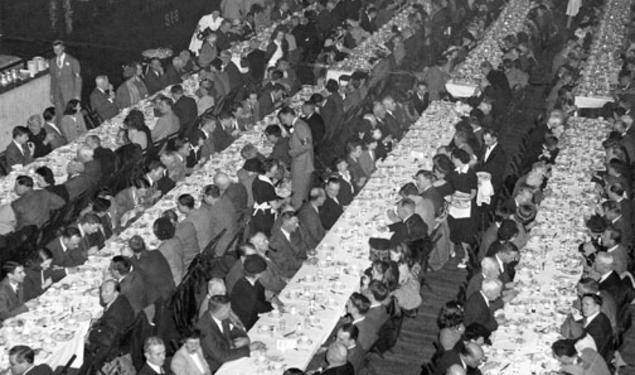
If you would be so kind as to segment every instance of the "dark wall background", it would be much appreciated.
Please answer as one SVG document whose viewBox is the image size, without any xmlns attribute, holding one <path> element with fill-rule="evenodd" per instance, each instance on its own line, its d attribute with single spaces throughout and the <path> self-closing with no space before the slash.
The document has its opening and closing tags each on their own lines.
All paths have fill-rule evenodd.
<svg viewBox="0 0 635 375">
<path fill-rule="evenodd" d="M 121 81 L 121 65 L 134 59 L 141 59 L 140 52 L 149 48 L 170 47 L 178 51 L 187 47 L 193 30 L 200 17 L 219 7 L 220 0 L 0 0 L 0 54 L 14 55 L 28 59 L 37 55 L 48 57 L 52 55 L 50 42 L 59 38 L 66 42 L 68 52 L 80 60 L 84 82 L 83 96 L 87 98 L 94 85 L 94 76 L 106 73 L 116 87 Z"/>
</svg>

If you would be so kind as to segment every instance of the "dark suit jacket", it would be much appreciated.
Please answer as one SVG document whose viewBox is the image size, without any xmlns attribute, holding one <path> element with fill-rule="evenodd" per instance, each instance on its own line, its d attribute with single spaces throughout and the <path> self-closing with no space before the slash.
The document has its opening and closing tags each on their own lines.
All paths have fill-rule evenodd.
<svg viewBox="0 0 635 375">
<path fill-rule="evenodd" d="M 434 206 L 435 212 L 438 216 L 444 206 L 444 201 L 443 197 L 435 187 L 430 187 L 420 194 L 424 199 L 428 199 L 432 202 Z"/>
<path fill-rule="evenodd" d="M 236 183 L 232 182 L 223 194 L 223 197 L 227 198 L 232 204 L 238 213 L 242 213 L 247 207 L 248 198 L 248 194 L 246 188 L 240 183 Z"/>
<path fill-rule="evenodd" d="M 259 120 L 262 120 L 265 116 L 274 111 L 275 107 L 275 104 L 272 97 L 271 93 L 267 91 L 261 94 L 258 99 L 258 106 Z"/>
<path fill-rule="evenodd" d="M 456 349 L 452 349 L 443 352 L 435 364 L 435 368 L 434 375 L 445 375 L 448 368 L 453 365 L 457 364 L 462 366 L 462 364 L 459 353 Z"/>
<path fill-rule="evenodd" d="M 325 203 L 320 207 L 320 211 L 319 213 L 321 222 L 323 227 L 328 231 L 333 226 L 343 212 L 343 209 L 341 205 L 337 203 L 331 198 L 327 195 Z"/>
<path fill-rule="evenodd" d="M 348 348 L 347 359 L 349 363 L 353 366 L 354 374 L 361 374 L 361 370 L 364 364 L 366 353 L 362 347 L 358 344 L 353 348 Z"/>
<path fill-rule="evenodd" d="M 192 222 L 188 221 L 182 221 L 176 225 L 175 237 L 178 238 L 182 245 L 183 260 L 184 266 L 186 270 L 194 259 L 200 252 L 197 234 L 196 230 Z"/>
<path fill-rule="evenodd" d="M 195 129 L 194 124 L 196 120 L 198 115 L 198 111 L 196 101 L 192 98 L 184 95 L 175 102 L 173 106 L 173 110 L 176 115 L 180 121 L 180 134 L 187 136 L 191 139 Z"/>
<path fill-rule="evenodd" d="M 82 246 L 81 245 L 77 248 L 73 250 L 68 250 L 64 251 L 62 247 L 61 241 L 61 237 L 57 237 L 46 245 L 46 248 L 50 250 L 53 256 L 53 264 L 58 266 L 67 268 L 70 267 L 75 267 L 85 263 L 87 259 L 87 251 L 88 247 Z"/>
<path fill-rule="evenodd" d="M 378 336 L 377 335 L 380 328 L 379 326 L 376 326 L 374 322 L 370 320 L 365 318 L 360 322 L 353 324 L 358 328 L 359 332 L 357 341 L 360 346 L 366 351 L 370 349 L 377 340 Z"/>
<path fill-rule="evenodd" d="M 238 230 L 238 213 L 229 199 L 222 197 L 210 207 L 210 214 L 212 219 L 211 230 L 211 238 L 213 238 L 225 229 L 225 232 L 219 240 L 216 246 L 216 255 L 221 256 L 227 248 Z"/>
<path fill-rule="evenodd" d="M 90 105 L 93 110 L 99 115 L 101 121 L 105 121 L 110 119 L 116 116 L 119 112 L 119 110 L 115 103 L 114 98 L 110 100 L 110 96 L 106 93 L 102 92 L 99 88 L 95 88 L 90 95 Z"/>
<path fill-rule="evenodd" d="M 497 144 L 493 149 L 486 161 L 484 160 L 485 154 L 485 150 L 479 160 L 479 164 L 475 171 L 481 171 L 491 173 L 491 180 L 495 193 L 498 194 L 502 185 L 507 162 L 507 157 L 505 152 L 500 144 Z"/>
<path fill-rule="evenodd" d="M 333 93 L 327 97 L 326 102 L 320 112 L 325 124 L 326 128 L 326 136 L 325 140 L 333 136 L 340 127 L 342 121 L 344 116 L 344 102 L 342 97 L 337 93 Z"/>
<path fill-rule="evenodd" d="M 599 285 L 600 290 L 604 290 L 608 292 L 614 299 L 619 309 L 623 304 L 631 301 L 626 301 L 628 297 L 627 289 L 625 288 L 619 275 L 614 271 L 604 280 L 600 282 Z"/>
<path fill-rule="evenodd" d="M 99 174 L 107 177 L 111 175 L 115 171 L 116 157 L 115 153 L 110 148 L 99 147 L 94 150 L 94 160 L 98 162 L 100 167 Z M 97 171 L 95 171 L 95 175 L 97 175 Z"/>
<path fill-rule="evenodd" d="M 341 366 L 330 368 L 327 369 L 321 372 L 320 375 L 355 375 L 355 369 L 351 363 L 347 362 L 346 364 Z"/>
<path fill-rule="evenodd" d="M 108 348 L 114 341 L 119 339 L 120 335 L 134 323 L 135 315 L 133 310 L 125 296 L 119 294 L 108 309 L 104 311 L 102 316 L 92 327 L 89 333 L 89 343 L 93 346 L 104 348 Z"/>
<path fill-rule="evenodd" d="M 137 374 L 138 375 L 159 375 L 156 371 L 151 368 L 147 363 L 144 363 L 144 365 L 141 369 Z M 169 367 L 164 364 L 162 367 L 163 371 L 163 374 L 168 375 L 172 374 L 172 373 Z"/>
<path fill-rule="evenodd" d="M 610 321 L 604 313 L 600 312 L 584 329 L 585 333 L 592 337 L 596 345 L 598 353 L 607 359 L 609 353 L 612 349 L 613 339 L 613 332 Z"/>
<path fill-rule="evenodd" d="M 247 60 L 249 67 L 249 74 L 252 80 L 259 83 L 263 80 L 266 64 L 266 52 L 259 49 L 257 49 L 247 54 Z"/>
<path fill-rule="evenodd" d="M 33 156 L 30 151 L 26 143 L 23 147 L 24 153 L 19 149 L 15 142 L 11 141 L 7 147 L 5 151 L 5 159 L 8 166 L 11 167 L 18 164 L 25 165 L 30 164 L 33 160 Z"/>
<path fill-rule="evenodd" d="M 223 363 L 240 358 L 249 356 L 250 350 L 248 346 L 239 348 L 234 348 L 232 343 L 235 338 L 243 337 L 247 337 L 246 333 L 236 327 L 230 328 L 230 324 L 228 320 L 223 321 L 223 333 L 212 318 L 210 313 L 207 313 L 199 320 L 198 327 L 201 331 L 201 345 L 203 353 L 212 373 L 216 371 Z"/>
<path fill-rule="evenodd" d="M 47 365 L 45 364 L 41 364 L 36 366 L 35 366 L 23 374 L 24 375 L 52 375 L 54 374 L 53 370 Z"/>
<path fill-rule="evenodd" d="M 151 95 L 163 89 L 167 86 L 167 75 L 163 74 L 159 76 L 153 69 L 149 69 L 145 76 L 144 81 L 150 95 Z"/>
<path fill-rule="evenodd" d="M 23 286 L 19 285 L 16 293 L 11 286 L 6 276 L 0 283 L 0 321 L 17 315 L 27 311 L 27 309 L 24 304 Z"/>
<path fill-rule="evenodd" d="M 43 128 L 47 134 L 54 134 L 54 138 L 53 139 L 49 144 L 49 146 L 53 149 L 57 148 L 67 143 L 67 141 L 65 137 L 61 131 L 54 128 L 48 123 L 44 123 Z"/>
<path fill-rule="evenodd" d="M 272 260 L 280 268 L 281 272 L 284 277 L 291 278 L 297 271 L 301 267 L 303 260 L 307 259 L 307 253 L 308 247 L 303 239 L 299 229 L 295 231 L 291 234 L 291 242 L 289 242 L 282 232 L 281 228 L 275 228 L 272 232 L 270 243 L 270 248 L 271 250 L 269 256 Z"/>
<path fill-rule="evenodd" d="M 289 168 L 291 164 L 291 157 L 289 154 L 289 145 L 288 138 L 284 137 L 280 137 L 274 145 L 271 153 L 269 157 L 275 159 L 284 163 Z"/>
<path fill-rule="evenodd" d="M 96 181 L 90 176 L 85 173 L 81 173 L 73 177 L 72 177 L 65 182 L 64 185 L 69 195 L 69 201 L 74 201 L 79 198 L 90 190 L 96 186 Z"/>
<path fill-rule="evenodd" d="M 142 251 L 139 256 L 134 256 L 129 259 L 136 270 L 143 274 L 147 287 L 147 300 L 148 304 L 153 304 L 159 297 L 163 297 L 166 301 L 175 288 L 173 277 L 168 263 L 164 256 L 157 250 Z"/>
<path fill-rule="evenodd" d="M 467 326 L 472 323 L 478 323 L 482 325 L 491 332 L 495 331 L 498 327 L 498 324 L 495 319 L 492 312 L 486 303 L 485 299 L 481 293 L 475 293 L 467 299 L 464 310 L 464 324 Z"/>
<path fill-rule="evenodd" d="M 147 298 L 148 286 L 147 286 L 142 273 L 133 270 L 125 276 L 120 282 L 120 293 L 126 297 L 135 314 L 136 315 L 148 305 Z"/>
<path fill-rule="evenodd" d="M 326 129 L 324 121 L 321 115 L 316 112 L 309 117 L 303 118 L 308 125 L 311 131 L 314 147 L 318 146 L 323 140 L 326 132 Z"/>
<path fill-rule="evenodd" d="M 230 296 L 232 308 L 248 331 L 255 324 L 258 319 L 258 314 L 268 312 L 272 310 L 272 306 L 265 298 L 265 290 L 261 283 L 258 281 L 253 285 L 244 277 L 237 281 L 233 288 Z"/>
<path fill-rule="evenodd" d="M 166 75 L 167 84 L 170 85 L 178 84 L 182 82 L 182 78 L 187 72 L 184 70 L 177 70 L 174 66 L 173 64 L 169 64 L 167 68 L 165 69 Z"/>
<path fill-rule="evenodd" d="M 304 232 L 306 234 L 305 239 L 309 248 L 316 248 L 323 238 L 326 232 L 320 219 L 319 209 L 315 209 L 311 202 L 306 202 L 301 208 L 297 214 L 301 224 L 301 228 Z"/>
<path fill-rule="evenodd" d="M 427 226 L 423 220 L 418 214 L 415 213 L 405 220 L 407 221 L 400 221 L 392 224 L 388 227 L 393 233 L 390 240 L 394 243 L 409 242 L 425 238 L 427 236 L 428 230 Z"/>
<path fill-rule="evenodd" d="M 34 225 L 39 228 L 49 221 L 51 212 L 63 207 L 66 203 L 64 199 L 57 195 L 44 190 L 35 190 L 26 193 L 22 196 L 11 203 L 13 209 L 16 217 L 16 230 L 20 229 L 25 226 Z"/>
<path fill-rule="evenodd" d="M 242 76 L 236 65 L 231 61 L 227 65 L 223 67 L 223 72 L 227 73 L 229 78 L 230 90 L 233 91 L 241 85 L 242 81 Z"/>
<path fill-rule="evenodd" d="M 25 301 L 35 298 L 44 293 L 45 290 L 42 286 L 42 280 L 50 278 L 53 282 L 57 282 L 66 276 L 66 272 L 62 269 L 48 269 L 44 271 L 38 268 L 29 268 L 25 269 L 26 276 L 23 283 L 24 297 Z"/>
</svg>

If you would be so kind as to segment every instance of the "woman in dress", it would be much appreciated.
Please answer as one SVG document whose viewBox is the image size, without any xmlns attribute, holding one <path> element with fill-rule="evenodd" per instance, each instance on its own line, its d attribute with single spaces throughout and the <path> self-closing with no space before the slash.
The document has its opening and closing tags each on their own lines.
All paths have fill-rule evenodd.
<svg viewBox="0 0 635 375">
<path fill-rule="evenodd" d="M 67 104 L 63 117 L 61 121 L 60 128 L 66 139 L 70 142 L 74 141 L 81 135 L 87 132 L 87 130 L 83 116 L 81 112 L 81 104 L 79 100 L 75 99 L 71 99 Z"/>
<path fill-rule="evenodd" d="M 200 84 L 198 90 L 196 91 L 197 101 L 197 110 L 199 117 L 207 111 L 212 109 L 215 105 L 214 90 L 213 82 L 207 80 L 203 80 Z"/>
<path fill-rule="evenodd" d="M 254 208 L 251 221 L 254 233 L 261 232 L 270 237 L 272 227 L 274 224 L 277 210 L 281 207 L 284 202 L 282 198 L 277 195 L 274 184 L 274 179 L 278 174 L 279 164 L 277 160 L 273 159 L 265 159 L 262 163 L 262 168 L 261 172 L 254 180 L 252 184 L 252 192 L 254 203 Z"/>
<path fill-rule="evenodd" d="M 145 119 L 143 114 L 140 110 L 133 109 L 128 114 L 124 120 L 124 126 L 127 131 L 127 138 L 131 143 L 139 145 L 144 152 L 151 143 L 152 145 L 150 129 L 145 124 Z"/>
<path fill-rule="evenodd" d="M 457 149 L 452 152 L 452 161 L 456 168 L 445 177 L 448 184 L 448 188 L 443 194 L 446 196 L 450 196 L 448 221 L 450 228 L 451 239 L 453 243 L 460 245 L 464 251 L 464 255 L 462 260 L 458 265 L 459 268 L 466 268 L 469 260 L 469 246 L 473 241 L 477 232 L 477 229 L 473 213 L 473 200 L 477 194 L 478 180 L 476 174 L 470 167 L 471 158 L 467 151 L 461 149 Z"/>
<path fill-rule="evenodd" d="M 461 341 L 465 328 L 463 321 L 464 315 L 463 308 L 457 301 L 452 301 L 446 303 L 442 308 L 439 314 L 437 322 L 440 330 L 439 333 L 439 342 L 440 346 L 439 350 L 442 352 L 454 349 Z"/>
</svg>

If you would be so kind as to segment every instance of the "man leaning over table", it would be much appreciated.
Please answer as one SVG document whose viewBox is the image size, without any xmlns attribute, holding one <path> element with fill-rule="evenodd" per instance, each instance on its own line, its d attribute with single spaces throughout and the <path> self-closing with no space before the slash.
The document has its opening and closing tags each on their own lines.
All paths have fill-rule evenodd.
<svg viewBox="0 0 635 375">
<path fill-rule="evenodd" d="M 201 344 L 204 356 L 212 372 L 215 372 L 223 363 L 245 357 L 249 356 L 251 350 L 259 350 L 263 345 L 259 343 L 251 343 L 245 331 L 239 328 L 230 321 L 231 305 L 229 297 L 222 295 L 209 297 L 208 312 L 198 321 L 198 327 L 201 331 Z"/>
<path fill-rule="evenodd" d="M 27 346 L 21 345 L 13 346 L 9 351 L 10 375 L 52 375 L 53 373 L 52 369 L 47 364 L 42 364 L 35 366 L 34 363 L 35 354 L 34 350 Z"/>
<path fill-rule="evenodd" d="M 6 319 L 17 315 L 27 311 L 27 307 L 24 305 L 23 286 L 23 282 L 26 275 L 24 271 L 24 267 L 20 264 L 9 260 L 2 265 L 2 271 L 5 277 L 0 283 L 0 320 L 4 321 Z"/>
</svg>

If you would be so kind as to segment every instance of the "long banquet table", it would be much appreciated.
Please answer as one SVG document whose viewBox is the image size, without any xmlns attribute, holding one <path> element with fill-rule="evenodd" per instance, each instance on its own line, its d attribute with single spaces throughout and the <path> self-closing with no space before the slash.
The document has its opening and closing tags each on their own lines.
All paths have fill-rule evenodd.
<svg viewBox="0 0 635 375">
<path fill-rule="evenodd" d="M 218 370 L 217 375 L 281 374 L 283 369 L 291 367 L 305 368 L 345 311 L 344 306 L 351 293 L 359 289 L 360 274 L 369 264 L 368 238 L 374 236 L 387 237 L 387 233 L 379 231 L 379 227 L 386 224 L 386 210 L 394 207 L 398 188 L 412 179 L 412 174 L 419 168 L 432 168 L 432 159 L 438 145 L 450 143 L 455 123 L 460 118 L 451 102 L 434 102 L 422 116 L 411 128 L 387 159 L 377 164 L 377 169 L 363 188 L 316 249 L 316 256 L 305 263 L 283 290 L 280 297 L 285 305 L 285 313 L 276 311 L 263 315 L 249 332 L 250 340 L 263 342 L 268 347 L 266 351 L 254 353 L 250 356 L 226 363 Z"/>
<path fill-rule="evenodd" d="M 502 62 L 503 52 L 501 48 L 501 42 L 504 37 L 511 34 L 514 35 L 523 30 L 526 19 L 534 5 L 532 2 L 524 0 L 511 0 L 504 8 L 496 20 L 492 23 L 479 43 L 474 49 L 470 51 L 465 61 L 458 66 L 452 74 L 450 79 L 445 86 L 448 93 L 455 97 L 460 98 L 471 97 L 478 94 L 481 77 L 480 66 L 483 61 L 489 61 L 496 69 Z"/>
<path fill-rule="evenodd" d="M 497 318 L 502 322 L 491 338 L 493 345 L 486 353 L 489 362 L 480 368 L 485 375 L 516 374 L 542 374 L 558 369 L 558 362 L 552 357 L 551 344 L 558 339 L 560 326 L 570 311 L 572 302 L 576 297 L 576 284 L 582 274 L 582 260 L 576 247 L 586 238 L 585 218 L 592 214 L 599 200 L 591 180 L 592 173 L 601 167 L 603 149 L 601 144 L 604 134 L 610 129 L 605 121 L 580 118 L 571 118 L 567 123 L 571 126 L 561 138 L 561 149 L 536 217 L 536 223 L 527 246 L 521 250 L 521 258 L 514 281 L 518 283 L 516 288 L 520 293 L 514 300 L 507 304 Z"/>
<path fill-rule="evenodd" d="M 149 208 L 128 228 L 118 236 L 114 236 L 108 240 L 106 246 L 95 256 L 90 257 L 86 264 L 78 267 L 77 272 L 69 275 L 46 291 L 43 295 L 27 303 L 29 311 L 13 318 L 7 319 L 0 331 L 0 369 L 8 368 L 8 348 L 13 345 L 26 344 L 37 350 L 36 363 L 46 363 L 54 368 L 65 363 L 73 354 L 78 355 L 72 367 L 79 367 L 83 362 L 84 339 L 89 329 L 91 320 L 99 317 L 103 309 L 99 305 L 98 287 L 107 276 L 106 271 L 111 256 L 119 254 L 129 238 L 136 234 L 142 236 L 150 248 L 156 247 L 159 243 L 152 232 L 152 223 L 164 210 L 176 208 L 176 198 L 181 194 L 187 193 L 197 197 L 202 193 L 204 186 L 213 182 L 213 177 L 219 170 L 226 173 L 236 181 L 236 173 L 243 163 L 240 151 L 244 146 L 250 143 L 256 146 L 262 154 L 268 154 L 271 150 L 271 145 L 266 142 L 263 132 L 267 125 L 277 123 L 276 114 L 272 113 L 250 130 L 244 132 L 225 150 L 208 161 L 203 168 L 189 176 L 153 206 Z M 322 86 L 305 86 L 287 103 L 298 112 L 302 103 L 314 93 L 325 93 Z M 448 103 L 434 105 L 437 110 L 429 109 L 422 119 L 436 118 L 438 112 L 444 112 L 437 118 L 452 122 L 456 118 Z M 407 144 L 418 141 L 404 139 L 394 155 L 407 152 L 403 149 Z M 402 168 L 392 162 L 393 156 L 385 164 L 386 171 Z M 197 78 L 193 76 L 186 87 L 193 92 Z M 419 160 L 425 160 L 422 153 L 414 151 L 409 154 Z M 372 197 L 379 198 L 384 195 L 368 192 L 364 196 L 368 199 Z M 73 150 L 65 152 L 71 160 L 78 145 L 74 143 Z M 31 164 L 22 172 L 33 173 L 36 164 Z M 425 136 L 430 139 L 436 139 L 438 135 L 431 131 Z M 151 115 L 151 106 L 145 106 L 146 116 Z M 417 135 L 416 125 L 408 134 Z M 116 134 L 117 126 L 106 127 Z M 446 124 L 447 129 L 453 129 L 451 122 Z M 446 143 L 451 137 L 451 131 L 447 136 Z"/>
</svg>

